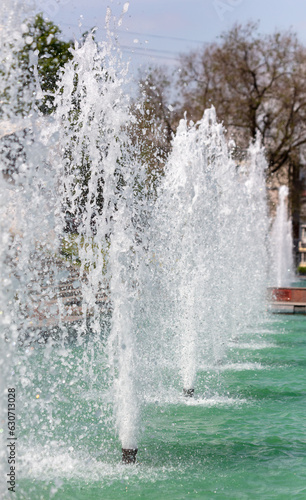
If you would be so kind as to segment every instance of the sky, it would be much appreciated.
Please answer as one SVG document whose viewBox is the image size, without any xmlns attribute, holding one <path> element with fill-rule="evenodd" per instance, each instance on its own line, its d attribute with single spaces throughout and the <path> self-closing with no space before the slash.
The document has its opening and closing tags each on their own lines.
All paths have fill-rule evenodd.
<svg viewBox="0 0 306 500">
<path fill-rule="evenodd" d="M 103 40 L 105 36 L 105 18 L 107 7 L 111 7 L 112 15 L 117 19 L 112 23 L 116 27 L 119 43 L 125 57 L 131 61 L 132 70 L 136 71 L 139 66 L 145 66 L 157 64 L 172 66 L 178 63 L 179 54 L 201 47 L 205 44 L 216 40 L 221 33 L 231 28 L 234 23 L 245 23 L 251 20 L 260 21 L 260 32 L 265 33 L 272 33 L 277 29 L 286 30 L 291 29 L 298 34 L 300 40 L 306 44 L 306 0 L 131 0 L 127 1 L 109 0 L 36 0 L 38 11 L 43 11 L 45 15 L 62 29 L 64 38 L 71 39 L 79 39 L 81 34 L 92 27 L 97 26 L 97 40 Z M 126 11 L 123 17 L 121 26 L 117 25 L 123 10 Z"/>
</svg>

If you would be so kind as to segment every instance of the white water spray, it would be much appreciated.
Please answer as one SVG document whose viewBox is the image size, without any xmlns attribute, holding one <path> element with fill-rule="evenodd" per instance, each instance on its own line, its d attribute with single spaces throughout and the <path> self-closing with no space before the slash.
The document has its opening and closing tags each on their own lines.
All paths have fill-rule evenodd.
<svg viewBox="0 0 306 500">
<path fill-rule="evenodd" d="M 273 285 L 279 287 L 290 286 L 294 278 L 293 246 L 292 229 L 292 222 L 290 217 L 288 217 L 288 210 L 287 203 L 289 190 L 287 186 L 284 185 L 279 188 L 279 201 L 276 214 L 271 233 L 271 237 L 273 276 Z"/>
<path fill-rule="evenodd" d="M 72 51 L 73 59 L 65 67 L 55 94 L 56 110 L 49 119 L 38 119 L 31 88 L 26 99 L 31 109 L 31 116 L 27 116 L 27 138 L 20 137 L 25 156 L 24 162 L 19 155 L 12 187 L 1 177 L 3 200 L 7 204 L 9 189 L 14 189 L 18 226 L 11 244 L 7 219 L 2 220 L 1 265 L 6 288 L 2 298 L 5 311 L 2 333 L 2 360 L 4 360 L 5 335 L 10 331 L 12 342 L 18 338 L 22 346 L 19 369 L 22 391 L 39 392 L 41 384 L 49 382 L 40 366 L 50 370 L 50 400 L 37 408 L 26 401 L 28 425 L 42 423 L 45 409 L 49 412 L 44 427 L 37 425 L 40 438 L 47 428 L 46 448 L 50 447 L 60 421 L 52 415 L 52 398 L 59 397 L 58 408 L 65 405 L 65 386 L 79 348 L 83 353 L 70 382 L 77 400 L 83 387 L 87 387 L 86 397 L 92 398 L 96 365 L 104 375 L 98 389 L 100 408 L 110 437 L 114 423 L 123 449 L 134 450 L 138 447 L 143 402 L 170 390 L 175 394 L 175 386 L 189 390 L 195 386 L 197 373 L 203 365 L 223 363 L 229 338 L 242 332 L 245 324 L 261 312 L 265 288 L 266 268 L 265 241 L 267 225 L 264 180 L 265 161 L 259 143 L 249 149 L 247 166 L 238 170 L 228 151 L 222 128 L 218 123 L 213 109 L 206 111 L 202 120 L 195 125 L 182 120 L 173 143 L 173 148 L 155 199 L 146 192 L 146 167 L 137 160 L 140 156 L 130 142 L 127 131 L 133 122 L 129 110 L 129 100 L 123 91 L 127 70 L 121 66 L 120 54 L 109 41 L 98 48 L 90 34 L 83 45 L 76 43 Z M 44 343 L 36 374 L 28 368 L 31 349 Z M 84 406 L 76 404 L 71 415 L 73 426 L 81 425 Z M 77 222 L 74 234 L 64 232 L 68 211 Z M 63 248 L 77 248 L 76 260 L 67 263 L 63 256 Z M 67 346 L 71 330 L 76 330 L 76 350 L 72 355 Z M 13 94 L 7 106 L 11 120 L 15 118 L 15 99 Z M 68 302 L 75 289 L 79 292 L 77 305 Z M 104 437 L 99 422 L 96 427 L 102 447 Z M 78 322 L 71 327 L 73 312 L 78 309 Z M 59 370 L 64 375 L 59 382 L 53 378 Z M 5 154 L 1 153 L 2 170 L 6 169 Z M 114 410 L 114 421 L 108 416 L 109 406 Z"/>
<path fill-rule="evenodd" d="M 237 171 L 236 167 L 228 152 L 221 125 L 217 123 L 214 108 L 205 112 L 203 118 L 198 124 L 189 126 L 186 120 L 181 121 L 173 142 L 173 149 L 166 167 L 165 176 L 161 184 L 153 217 L 153 232 L 151 248 L 154 255 L 152 263 L 158 267 L 150 274 L 161 283 L 157 289 L 162 301 L 167 300 L 167 309 L 164 314 L 162 324 L 154 329 L 162 339 L 170 335 L 165 332 L 172 332 L 172 350 L 175 345 L 176 359 L 184 389 L 193 389 L 198 367 L 206 359 L 208 363 L 220 363 L 225 355 L 228 341 L 231 337 L 239 335 L 249 321 L 255 322 L 255 314 L 264 309 L 267 267 L 266 239 L 268 226 L 265 189 L 265 174 L 266 164 L 259 140 L 249 148 L 246 164 Z M 163 310 L 158 296 L 154 298 Z"/>
</svg>

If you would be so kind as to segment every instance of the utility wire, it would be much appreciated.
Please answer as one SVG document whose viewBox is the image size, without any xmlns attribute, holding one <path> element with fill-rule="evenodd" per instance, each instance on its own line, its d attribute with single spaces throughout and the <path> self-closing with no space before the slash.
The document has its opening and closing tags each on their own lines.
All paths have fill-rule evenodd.
<svg viewBox="0 0 306 500">
<path fill-rule="evenodd" d="M 155 34 L 143 33 L 126 30 L 127 31 L 118 30 L 117 33 L 120 34 L 128 34 L 142 36 L 146 37 L 150 37 L 180 41 L 195 43 L 200 44 L 205 44 L 208 43 L 202 40 L 196 40 L 179 37 L 174 37 L 165 35 Z M 90 30 L 94 25 L 90 26 L 82 25 L 81 26 L 64 22 L 61 22 L 61 24 L 71 27 L 77 27 L 80 29 L 82 28 Z M 107 28 L 101 27 L 98 28 L 104 30 Z"/>
<path fill-rule="evenodd" d="M 150 47 L 144 47 L 121 45 L 120 43 L 120 48 L 123 52 L 128 53 L 132 53 L 138 56 L 146 57 L 151 56 L 157 59 L 161 59 L 175 61 L 179 61 L 179 52 L 170 51 L 158 49 L 154 49 Z M 120 35 L 124 35 L 126 34 L 151 37 L 165 39 L 180 41 L 195 43 L 199 43 L 203 44 L 206 42 L 198 40 L 194 40 L 183 38 L 154 34 L 143 33 L 131 31 L 118 31 L 117 34 Z M 76 24 L 71 24 L 63 22 L 62 24 L 71 27 L 77 27 Z M 78 27 L 80 29 L 91 29 L 91 27 L 84 25 Z M 170 57 L 166 55 L 158 55 L 160 54 L 173 54 L 174 57 Z M 105 30 L 104 26 L 102 29 Z"/>
<path fill-rule="evenodd" d="M 176 56 L 179 54 L 177 52 L 164 50 L 156 49 L 151 48 L 127 45 L 122 45 L 120 44 L 119 46 L 120 48 L 129 49 L 133 51 L 135 50 L 138 51 L 155 52 L 168 54 L 172 54 Z"/>
<path fill-rule="evenodd" d="M 126 32 L 121 31 L 118 33 L 127 34 L 138 35 L 143 36 L 159 38 L 180 41 L 195 43 L 205 44 L 208 43 L 202 40 L 195 40 L 177 37 L 166 36 L 164 35 L 152 34 L 136 32 L 127 30 Z"/>
<path fill-rule="evenodd" d="M 157 59 L 169 60 L 173 62 L 177 62 L 178 60 L 177 58 L 151 54 L 149 56 L 154 58 Z M 123 49 L 122 52 L 132 54 L 143 57 L 147 57 L 148 59 L 148 54 L 147 53 L 137 52 L 137 54 L 128 49 Z"/>
</svg>

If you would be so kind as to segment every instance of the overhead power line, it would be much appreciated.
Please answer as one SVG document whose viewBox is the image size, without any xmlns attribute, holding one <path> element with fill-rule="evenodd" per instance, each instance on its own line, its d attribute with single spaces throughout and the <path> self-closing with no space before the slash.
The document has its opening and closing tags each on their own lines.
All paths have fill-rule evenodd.
<svg viewBox="0 0 306 500">
<path fill-rule="evenodd" d="M 133 46 L 120 44 L 120 49 L 124 52 L 133 53 L 138 56 L 147 57 L 149 56 L 159 59 L 169 60 L 174 61 L 178 61 L 179 57 L 180 51 L 175 52 L 167 50 L 155 49 L 151 47 L 142 47 L 134 45 Z M 118 30 L 116 35 L 133 35 L 163 39 L 195 43 L 199 44 L 203 44 L 208 43 L 201 40 L 194 40 L 185 38 L 168 36 L 168 35 L 153 34 L 136 32 L 127 30 L 127 31 Z M 63 22 L 61 24 L 72 27 L 77 27 L 77 24 L 71 24 Z M 78 26 L 79 29 L 92 29 L 88 26 L 82 24 L 82 28 Z M 104 26 L 101 30 L 105 30 Z"/>
<path fill-rule="evenodd" d="M 136 46 L 126 45 L 121 45 L 122 44 L 119 45 L 120 49 L 129 49 L 132 51 L 136 50 L 137 51 L 153 52 L 169 54 L 171 54 L 177 57 L 178 56 L 178 52 L 171 51 L 158 49 L 152 49 L 154 48 Z"/>
<path fill-rule="evenodd" d="M 194 40 L 185 38 L 168 36 L 164 35 L 155 34 L 143 33 L 131 31 L 128 30 L 124 32 L 122 31 L 118 32 L 124 34 L 129 34 L 141 36 L 158 38 L 174 40 L 179 41 L 204 44 L 208 43 L 202 40 Z"/>
<path fill-rule="evenodd" d="M 150 54 L 150 56 L 156 58 L 154 59 L 158 59 L 169 60 L 173 62 L 178 61 L 178 59 L 174 57 L 165 56 L 161 55 Z M 129 49 L 122 49 L 122 52 L 136 55 L 142 57 L 147 57 L 148 59 L 148 54 L 144 52 L 137 52 L 137 54 L 131 50 Z"/>
<path fill-rule="evenodd" d="M 200 44 L 204 44 L 208 43 L 202 40 L 189 39 L 181 37 L 174 37 L 167 35 L 154 34 L 131 31 L 127 29 L 126 31 L 120 30 L 117 31 L 118 34 L 128 34 L 140 36 L 157 38 L 173 40 Z M 90 30 L 95 25 L 89 26 L 83 25 L 79 26 L 75 24 L 70 23 L 62 22 L 63 25 L 71 27 L 76 27 L 79 29 L 86 29 Z M 99 27 L 99 29 L 105 30 L 107 28 L 103 27 Z"/>
</svg>

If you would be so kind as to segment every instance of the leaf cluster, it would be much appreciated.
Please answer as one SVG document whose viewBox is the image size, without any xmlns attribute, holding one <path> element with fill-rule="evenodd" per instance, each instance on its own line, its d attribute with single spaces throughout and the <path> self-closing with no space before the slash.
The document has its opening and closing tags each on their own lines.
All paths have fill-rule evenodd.
<svg viewBox="0 0 306 500">
<path fill-rule="evenodd" d="M 61 29 L 51 21 L 45 20 L 42 14 L 38 14 L 33 21 L 27 21 L 27 29 L 23 34 L 24 42 L 24 46 L 19 55 L 19 59 L 22 66 L 28 77 L 28 85 L 34 76 L 33 55 L 37 57 L 37 67 L 39 84 L 45 95 L 39 107 L 44 114 L 50 114 L 54 109 L 54 92 L 57 87 L 61 70 L 66 63 L 73 58 L 70 50 L 74 44 L 71 42 L 66 42 L 61 39 Z"/>
</svg>

